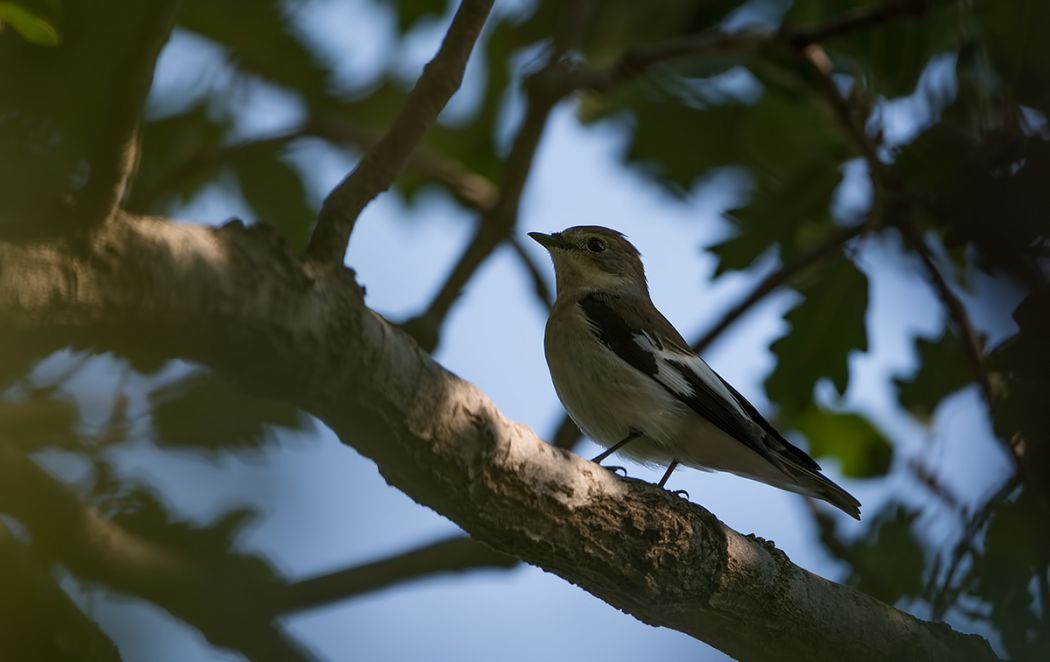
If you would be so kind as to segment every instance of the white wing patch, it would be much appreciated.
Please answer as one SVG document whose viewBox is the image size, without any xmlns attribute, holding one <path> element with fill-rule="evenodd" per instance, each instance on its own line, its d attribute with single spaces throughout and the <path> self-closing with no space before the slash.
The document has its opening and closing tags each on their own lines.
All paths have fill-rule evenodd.
<svg viewBox="0 0 1050 662">
<path fill-rule="evenodd" d="M 633 336 L 635 343 L 645 351 L 655 356 L 657 371 L 655 379 L 673 392 L 686 398 L 694 397 L 696 393 L 693 387 L 679 369 L 669 364 L 669 361 L 684 366 L 689 370 L 726 405 L 746 419 L 750 418 L 718 376 L 700 357 L 692 353 L 683 353 L 657 344 L 648 333 L 640 332 Z"/>
</svg>

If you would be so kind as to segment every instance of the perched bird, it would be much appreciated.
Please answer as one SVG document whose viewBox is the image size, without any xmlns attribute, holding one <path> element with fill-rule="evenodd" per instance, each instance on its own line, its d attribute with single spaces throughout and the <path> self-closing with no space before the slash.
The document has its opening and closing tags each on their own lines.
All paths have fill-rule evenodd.
<svg viewBox="0 0 1050 662">
<path fill-rule="evenodd" d="M 803 451 L 789 442 L 737 391 L 707 365 L 652 303 L 639 251 L 618 231 L 598 226 L 577 226 L 556 234 L 528 233 L 550 253 L 555 269 L 557 297 L 545 328 L 545 355 L 556 391 L 570 417 L 587 436 L 608 449 L 593 460 L 599 463 L 615 450 L 644 463 L 668 466 L 658 485 L 663 486 L 679 463 L 699 469 L 729 472 L 797 493 L 825 500 L 856 519 L 860 519 L 860 502 L 819 472 L 821 467 Z"/>
</svg>

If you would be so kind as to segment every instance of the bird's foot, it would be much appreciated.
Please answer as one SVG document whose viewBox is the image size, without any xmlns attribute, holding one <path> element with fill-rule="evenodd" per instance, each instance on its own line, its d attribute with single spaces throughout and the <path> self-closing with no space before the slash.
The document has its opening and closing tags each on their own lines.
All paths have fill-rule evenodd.
<svg viewBox="0 0 1050 662">
<path fill-rule="evenodd" d="M 690 499 L 689 494 L 686 490 L 674 490 L 670 492 L 675 495 L 688 501 Z"/>
<path fill-rule="evenodd" d="M 626 469 L 622 466 L 614 465 L 598 465 L 610 472 L 614 474 L 618 474 L 618 472 L 622 472 L 623 477 L 627 477 Z"/>
</svg>

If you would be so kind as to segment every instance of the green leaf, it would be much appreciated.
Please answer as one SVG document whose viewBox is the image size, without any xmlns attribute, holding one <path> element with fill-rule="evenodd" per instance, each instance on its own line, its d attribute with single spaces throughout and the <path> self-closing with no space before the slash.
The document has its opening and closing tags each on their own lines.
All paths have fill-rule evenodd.
<svg viewBox="0 0 1050 662">
<path fill-rule="evenodd" d="M 305 44 L 289 15 L 294 3 L 277 0 L 258 0 L 252 3 L 249 11 L 241 0 L 190 0 L 183 3 L 179 16 L 179 25 L 226 47 L 235 65 L 242 70 L 250 72 L 270 82 L 300 93 L 310 102 L 329 102 L 330 69 L 314 51 Z"/>
<path fill-rule="evenodd" d="M 434 0 L 394 0 L 398 32 L 403 35 L 412 29 L 422 18 L 439 17 L 444 13 L 445 3 Z"/>
<path fill-rule="evenodd" d="M 897 377 L 893 379 L 900 405 L 921 421 L 928 423 L 940 402 L 950 395 L 973 382 L 973 372 L 968 366 L 964 347 L 956 335 L 947 331 L 939 338 L 930 340 L 921 338 L 916 338 L 916 349 L 918 357 L 918 365 L 913 375 L 906 379 Z"/>
<path fill-rule="evenodd" d="M 765 92 L 753 103 L 728 96 L 726 91 L 709 80 L 669 75 L 660 80 L 642 81 L 613 96 L 608 105 L 598 110 L 597 117 L 613 114 L 629 121 L 633 131 L 624 160 L 677 194 L 687 191 L 714 168 L 735 165 L 745 167 L 760 181 L 784 182 L 806 164 L 836 171 L 847 151 L 843 139 L 824 107 L 815 102 L 811 92 L 800 86 L 792 74 L 787 81 L 766 80 Z"/>
<path fill-rule="evenodd" d="M 707 249 L 719 257 L 719 263 L 715 273 L 716 277 L 727 271 L 745 269 L 774 245 L 779 245 L 781 258 L 786 260 L 808 245 L 807 239 L 818 234 L 814 228 L 831 226 L 829 210 L 832 197 L 841 180 L 841 172 L 833 164 L 819 162 L 804 165 L 785 179 L 759 181 L 758 188 L 747 206 L 727 213 L 738 225 L 737 234 Z"/>
<path fill-rule="evenodd" d="M 923 587 L 923 576 L 926 560 L 926 553 L 915 531 L 914 524 L 920 514 L 900 503 L 883 509 L 875 518 L 869 535 L 851 545 L 846 555 L 853 567 L 848 583 L 861 591 L 890 604 L 896 603 L 900 598 L 919 596 Z"/>
<path fill-rule="evenodd" d="M 830 411 L 814 406 L 807 409 L 790 421 L 790 426 L 805 436 L 809 443 L 809 453 L 816 457 L 831 457 L 839 461 L 843 475 L 856 478 L 868 478 L 886 475 L 892 463 L 893 447 L 881 432 L 866 418 L 855 413 Z"/>
<path fill-rule="evenodd" d="M 1050 23 L 1050 4 L 1044 0 L 1015 0 L 1011 2 L 976 2 L 975 10 L 985 37 L 986 53 L 1001 80 L 1009 86 L 1009 92 L 1019 103 L 1037 108 L 1045 114 L 1050 115 L 1050 65 L 1050 40 L 1046 39 L 1046 28 Z"/>
<path fill-rule="evenodd" d="M 59 15 L 60 6 L 57 0 L 13 0 L 0 3 L 0 30 L 7 24 L 11 27 L 27 41 L 35 45 L 53 47 L 61 44 L 61 35 L 57 26 Z"/>
<path fill-rule="evenodd" d="M 0 401 L 0 439 L 8 440 L 21 449 L 30 452 L 49 447 L 74 450 L 79 448 L 78 439 L 75 429 L 79 418 L 77 409 L 74 403 L 54 388 L 37 388 L 30 390 L 24 399 L 9 401 Z"/>
<path fill-rule="evenodd" d="M 934 56 L 957 49 L 963 36 L 957 3 L 933 3 L 919 17 L 901 16 L 855 31 L 822 40 L 821 44 L 839 70 L 857 76 L 873 88 L 876 94 L 895 97 L 911 94 L 915 89 L 922 72 Z M 793 26 L 817 26 L 842 16 L 852 7 L 870 7 L 879 3 L 868 0 L 796 0 L 784 23 Z"/>
<path fill-rule="evenodd" d="M 186 561 L 205 576 L 211 576 L 219 584 L 249 594 L 260 593 L 272 587 L 279 579 L 271 563 L 261 555 L 239 552 L 236 548 L 238 537 L 246 525 L 258 517 L 258 513 L 249 507 L 231 508 L 211 523 L 202 525 L 178 518 L 171 513 L 160 498 L 147 488 L 136 486 L 109 503 L 115 512 L 112 519 L 118 525 L 161 546 L 167 551 Z"/>
<path fill-rule="evenodd" d="M 248 395 L 213 373 L 197 372 L 150 393 L 153 425 L 158 441 L 162 445 L 187 447 L 216 452 L 225 450 L 232 451 L 258 447 L 270 440 L 272 427 L 304 430 L 311 426 L 310 419 L 293 406 Z"/>
<path fill-rule="evenodd" d="M 259 219 L 275 228 L 297 252 L 304 247 L 316 213 L 308 201 L 306 191 L 299 171 L 275 155 L 240 160 L 235 167 L 242 194 Z"/>
<path fill-rule="evenodd" d="M 209 183 L 214 182 L 219 168 L 207 158 L 220 147 L 230 127 L 229 119 L 216 116 L 203 101 L 177 113 L 146 122 L 143 131 L 140 165 L 128 203 L 128 209 L 142 213 L 165 213 L 174 206 L 185 202 Z"/>
<path fill-rule="evenodd" d="M 769 398 L 779 405 L 782 417 L 790 418 L 810 405 L 815 384 L 821 378 L 828 377 L 841 395 L 848 386 L 848 360 L 850 352 L 856 350 L 867 351 L 867 339 L 865 317 L 868 299 L 868 279 L 847 259 L 839 258 L 819 269 L 799 291 L 803 298 L 802 302 L 785 316 L 790 328 L 789 333 L 772 344 L 771 349 L 777 358 L 776 367 L 765 383 Z"/>
</svg>

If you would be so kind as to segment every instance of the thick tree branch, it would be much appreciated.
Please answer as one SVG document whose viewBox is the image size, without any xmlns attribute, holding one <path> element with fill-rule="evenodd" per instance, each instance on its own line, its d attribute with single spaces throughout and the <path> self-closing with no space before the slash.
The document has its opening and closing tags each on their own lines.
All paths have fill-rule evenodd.
<svg viewBox="0 0 1050 662">
<path fill-rule="evenodd" d="M 203 573 L 186 560 L 162 547 L 121 528 L 92 509 L 84 507 L 76 497 L 4 440 L 0 440 L 0 511 L 17 519 L 30 531 L 34 550 L 42 557 L 64 565 L 82 579 L 104 585 L 115 591 L 143 597 L 197 628 L 213 644 L 241 651 L 254 660 L 292 661 L 313 659 L 312 655 L 282 633 L 273 622 L 273 617 L 245 586 L 224 586 L 224 578 Z"/>
<path fill-rule="evenodd" d="M 410 580 L 438 574 L 488 568 L 510 568 L 520 563 L 517 559 L 496 551 L 474 539 L 457 536 L 409 551 L 392 557 L 299 581 L 281 589 L 275 601 L 275 609 L 279 612 L 295 612 L 314 608 L 385 588 Z"/>
<path fill-rule="evenodd" d="M 354 169 L 325 199 L 315 230 L 308 247 L 308 254 L 321 261 L 342 261 L 350 235 L 358 217 L 368 203 L 392 184 L 414 150 L 453 94 L 460 86 L 467 61 L 492 6 L 492 0 L 462 0 L 439 50 L 425 68 L 401 111 L 387 132 L 361 160 Z"/>
<path fill-rule="evenodd" d="M 300 262 L 268 230 L 231 225 L 220 230 L 148 220 L 129 220 L 102 228 L 91 255 L 77 259 L 60 245 L 0 246 L 0 324 L 6 331 L 119 351 L 146 350 L 208 364 L 250 390 L 298 404 L 324 421 L 340 438 L 374 460 L 386 479 L 410 496 L 453 520 L 479 541 L 559 575 L 647 623 L 670 627 L 708 642 L 733 656 L 751 659 L 995 659 L 984 640 L 955 633 L 947 626 L 925 623 L 851 589 L 827 581 L 798 568 L 770 544 L 736 533 L 703 509 L 647 483 L 619 479 L 587 461 L 547 445 L 522 426 L 506 420 L 476 388 L 443 369 L 405 335 L 368 310 L 350 272 L 334 263 Z"/>
</svg>

